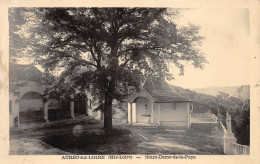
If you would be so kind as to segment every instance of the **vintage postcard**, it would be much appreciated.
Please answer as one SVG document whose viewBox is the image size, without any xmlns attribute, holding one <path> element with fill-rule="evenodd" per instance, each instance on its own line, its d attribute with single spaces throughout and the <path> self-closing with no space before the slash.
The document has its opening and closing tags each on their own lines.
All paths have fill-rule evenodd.
<svg viewBox="0 0 260 164">
<path fill-rule="evenodd" d="M 260 36 L 259 32 L 260 26 L 260 1 L 189 1 L 185 2 L 177 1 L 116 1 L 104 0 L 95 2 L 89 1 L 10 1 L 1 1 L 0 71 L 1 108 L 1 163 L 63 163 L 136 162 L 145 163 L 149 162 L 186 163 L 190 162 L 205 163 L 211 162 L 232 163 L 259 163 L 260 91 Z"/>
</svg>

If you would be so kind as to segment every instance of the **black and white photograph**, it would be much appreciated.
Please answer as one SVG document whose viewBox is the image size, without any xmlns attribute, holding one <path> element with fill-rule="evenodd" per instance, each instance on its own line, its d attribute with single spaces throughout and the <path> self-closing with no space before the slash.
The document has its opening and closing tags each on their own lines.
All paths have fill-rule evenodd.
<svg viewBox="0 0 260 164">
<path fill-rule="evenodd" d="M 73 155 L 92 155 L 85 158 L 145 159 L 164 159 L 181 158 L 196 159 L 196 155 L 236 155 L 251 156 L 252 135 L 250 101 L 251 89 L 260 85 L 252 83 L 252 40 L 252 23 L 250 8 L 231 8 L 150 7 L 10 7 L 8 9 L 8 94 L 9 122 L 7 127 L 9 135 L 9 155 L 59 155 L 63 158 L 73 158 Z"/>
</svg>

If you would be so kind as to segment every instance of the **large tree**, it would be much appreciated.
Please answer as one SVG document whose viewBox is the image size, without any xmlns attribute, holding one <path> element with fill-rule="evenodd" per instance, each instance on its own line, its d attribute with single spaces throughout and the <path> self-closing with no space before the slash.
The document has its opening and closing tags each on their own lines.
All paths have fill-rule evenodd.
<svg viewBox="0 0 260 164">
<path fill-rule="evenodd" d="M 10 55 L 16 58 L 26 55 L 32 58 L 36 64 L 39 64 L 48 71 L 54 70 L 61 67 L 62 72 L 58 81 L 53 86 L 53 92 L 58 90 L 60 94 L 74 95 L 76 89 L 82 91 L 88 91 L 104 105 L 104 129 L 112 129 L 112 103 L 114 99 L 122 99 L 127 95 L 129 86 L 134 86 L 137 90 L 140 81 L 147 77 L 151 76 L 163 79 L 169 79 L 173 78 L 169 72 L 169 67 L 173 64 L 180 69 L 180 73 L 183 74 L 184 66 L 184 62 L 189 61 L 195 68 L 202 68 L 206 61 L 199 48 L 203 39 L 199 34 L 199 27 L 191 24 L 185 27 L 181 27 L 177 26 L 173 19 L 177 13 L 175 10 L 162 8 L 12 8 L 9 10 L 10 32 Z"/>
</svg>

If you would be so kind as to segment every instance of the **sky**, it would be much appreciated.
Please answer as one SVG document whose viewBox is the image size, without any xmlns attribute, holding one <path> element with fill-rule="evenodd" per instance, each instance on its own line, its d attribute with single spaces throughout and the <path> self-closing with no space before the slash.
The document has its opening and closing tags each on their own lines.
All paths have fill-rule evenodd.
<svg viewBox="0 0 260 164">
<path fill-rule="evenodd" d="M 219 86 L 236 86 L 245 85 L 250 83 L 249 72 L 249 61 L 250 55 L 249 50 L 250 44 L 249 39 L 250 35 L 249 16 L 249 11 L 246 9 L 214 9 L 185 9 L 179 12 L 182 16 L 177 19 L 176 20 L 179 25 L 186 25 L 190 23 L 201 26 L 200 35 L 206 38 L 205 39 L 201 48 L 209 64 L 206 64 L 203 70 L 195 69 L 189 63 L 185 65 L 184 76 L 178 76 L 179 71 L 174 68 L 171 69 L 171 73 L 175 76 L 175 80 L 168 82 L 174 85 L 192 89 Z"/>
<path fill-rule="evenodd" d="M 185 66 L 183 76 L 179 76 L 179 70 L 172 67 L 170 71 L 176 79 L 172 81 L 167 81 L 171 84 L 185 88 L 195 89 L 199 88 L 233 86 L 247 85 L 250 83 L 249 72 L 249 61 L 250 55 L 249 50 L 250 44 L 249 39 L 250 35 L 249 16 L 249 10 L 241 8 L 228 9 L 222 8 L 218 9 L 210 8 L 206 9 L 199 8 L 201 9 L 181 9 L 179 17 L 174 20 L 180 26 L 184 26 L 190 23 L 201 26 L 200 35 L 204 37 L 205 39 L 201 48 L 209 64 L 205 64 L 204 69 L 195 69 L 189 62 Z"/>
</svg>

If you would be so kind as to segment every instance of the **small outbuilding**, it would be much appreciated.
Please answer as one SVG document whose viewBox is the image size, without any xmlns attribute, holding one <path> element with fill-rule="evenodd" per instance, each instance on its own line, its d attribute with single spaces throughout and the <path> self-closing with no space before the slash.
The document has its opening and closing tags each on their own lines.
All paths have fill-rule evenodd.
<svg viewBox="0 0 260 164">
<path fill-rule="evenodd" d="M 16 64 L 10 63 L 9 66 L 10 77 L 9 78 L 9 104 L 10 126 L 11 128 L 17 126 L 22 123 L 22 124 L 26 124 L 37 123 L 53 121 L 61 119 L 66 119 L 70 117 L 74 118 L 76 114 L 79 115 L 86 114 L 87 106 L 87 98 L 85 94 L 80 94 L 74 95 L 74 99 L 67 103 L 58 100 L 52 99 L 48 99 L 47 101 L 43 101 L 43 96 L 46 89 L 50 87 L 51 83 L 47 83 L 48 79 L 45 78 L 43 73 L 32 64 L 26 65 Z M 55 77 L 49 74 L 49 77 L 55 79 Z"/>
<path fill-rule="evenodd" d="M 190 114 L 193 110 L 192 101 L 185 98 L 179 94 L 168 84 L 163 80 L 149 79 L 140 87 L 140 91 L 136 92 L 129 96 L 128 101 L 128 124 L 135 126 L 157 126 L 175 129 L 189 129 L 191 124 L 190 118 Z"/>
</svg>

